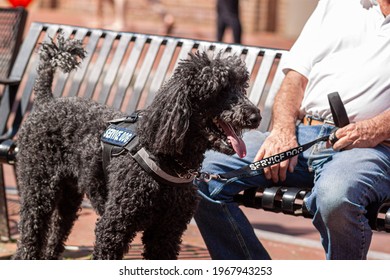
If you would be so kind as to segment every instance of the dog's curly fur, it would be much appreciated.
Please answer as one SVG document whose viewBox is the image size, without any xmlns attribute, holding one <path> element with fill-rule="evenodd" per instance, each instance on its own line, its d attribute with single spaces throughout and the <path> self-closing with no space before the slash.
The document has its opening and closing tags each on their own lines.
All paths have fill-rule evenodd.
<svg viewBox="0 0 390 280">
<path fill-rule="evenodd" d="M 197 202 L 196 188 L 191 184 L 181 187 L 159 184 L 127 154 L 112 158 L 107 170 L 108 180 L 104 175 L 102 164 L 102 152 L 100 137 L 106 128 L 109 120 L 125 116 L 120 112 L 90 100 L 78 98 L 54 98 L 51 91 L 54 72 L 58 67 L 69 73 L 85 55 L 80 42 L 59 37 L 56 42 L 42 43 L 35 92 L 34 109 L 23 125 L 18 138 L 17 173 L 21 199 L 20 222 L 20 238 L 14 259 L 58 259 L 64 249 L 64 244 L 71 230 L 84 195 L 87 195 L 100 217 L 95 228 L 96 240 L 93 253 L 94 259 L 121 259 L 128 250 L 129 244 L 138 231 L 143 231 L 144 259 L 177 259 L 182 235 L 196 208 Z M 142 117 L 138 125 L 139 145 L 147 149 L 153 156 L 158 165 L 168 173 L 178 177 L 200 169 L 206 149 L 213 149 L 230 154 L 235 153 L 226 137 L 214 121 L 229 123 L 239 135 L 243 129 L 258 127 L 260 120 L 260 111 L 245 96 L 248 79 L 246 67 L 238 56 L 223 58 L 221 54 L 211 57 L 205 53 L 197 53 L 180 62 L 172 77 L 163 85 L 152 104 L 142 112 Z"/>
</svg>

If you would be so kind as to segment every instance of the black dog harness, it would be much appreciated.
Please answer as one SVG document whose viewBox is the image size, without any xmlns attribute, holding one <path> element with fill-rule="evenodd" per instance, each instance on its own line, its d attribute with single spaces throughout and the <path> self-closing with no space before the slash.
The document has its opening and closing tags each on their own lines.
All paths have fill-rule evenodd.
<svg viewBox="0 0 390 280">
<path fill-rule="evenodd" d="M 187 185 L 193 181 L 195 177 L 195 175 L 190 174 L 184 177 L 178 177 L 170 175 L 161 169 L 152 158 L 149 152 L 143 147 L 139 148 L 139 138 L 137 134 L 137 120 L 141 117 L 138 112 L 136 112 L 131 115 L 123 118 L 109 121 L 109 126 L 101 136 L 101 141 L 103 153 L 103 169 L 107 180 L 108 178 L 108 174 L 107 169 L 112 157 L 115 157 L 127 152 L 137 161 L 139 165 L 157 181 L 160 183 L 165 184 L 179 186 Z"/>
</svg>

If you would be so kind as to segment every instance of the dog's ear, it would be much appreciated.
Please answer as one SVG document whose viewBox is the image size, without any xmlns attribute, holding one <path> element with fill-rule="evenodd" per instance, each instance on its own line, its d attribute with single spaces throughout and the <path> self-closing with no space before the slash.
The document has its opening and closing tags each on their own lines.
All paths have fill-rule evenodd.
<svg viewBox="0 0 390 280">
<path fill-rule="evenodd" d="M 189 127 L 189 123 L 192 112 L 190 102 L 188 96 L 188 92 L 183 90 L 180 86 L 180 83 L 169 83 L 161 88 L 154 101 L 155 105 L 151 104 L 154 109 L 149 112 L 148 121 L 148 125 L 154 128 L 153 138 L 151 145 L 155 153 L 160 153 L 169 155 L 178 154 L 182 154 L 185 147 L 184 138 Z"/>
<path fill-rule="evenodd" d="M 244 61 L 237 54 L 227 54 L 220 51 L 213 54 L 198 51 L 194 54 L 190 54 L 190 59 L 183 61 L 181 67 L 183 73 L 182 76 L 189 80 L 189 89 L 191 92 L 190 96 L 195 96 L 199 101 L 203 100 L 208 103 L 212 103 L 214 98 L 218 97 L 220 92 L 227 88 L 235 87 L 240 88 L 247 88 L 248 86 L 249 75 Z"/>
<path fill-rule="evenodd" d="M 196 90 L 191 91 L 197 96 L 202 99 L 209 100 L 217 95 L 222 89 L 228 85 L 229 81 L 230 65 L 222 58 L 222 54 L 218 53 L 215 57 L 205 52 L 197 52 L 194 54 L 190 54 L 190 59 L 187 63 L 195 66 L 192 69 L 196 71 L 188 74 L 192 75 L 191 87 Z"/>
</svg>

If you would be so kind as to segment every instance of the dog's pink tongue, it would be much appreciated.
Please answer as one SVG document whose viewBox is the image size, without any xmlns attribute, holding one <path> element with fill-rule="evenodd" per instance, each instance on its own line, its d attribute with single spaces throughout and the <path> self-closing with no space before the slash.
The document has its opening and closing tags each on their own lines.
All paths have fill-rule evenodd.
<svg viewBox="0 0 390 280">
<path fill-rule="evenodd" d="M 231 125 L 220 120 L 219 121 L 219 125 L 221 126 L 230 142 L 234 150 L 240 158 L 242 158 L 246 156 L 246 147 L 244 141 L 239 137 L 237 135 Z"/>
</svg>

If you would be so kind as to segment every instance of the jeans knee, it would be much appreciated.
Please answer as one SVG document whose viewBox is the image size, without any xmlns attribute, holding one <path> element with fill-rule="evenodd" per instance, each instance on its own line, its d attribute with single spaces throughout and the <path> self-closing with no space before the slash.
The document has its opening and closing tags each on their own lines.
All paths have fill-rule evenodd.
<svg viewBox="0 0 390 280">
<path fill-rule="evenodd" d="M 352 222 L 354 218 L 358 218 L 365 213 L 365 208 L 362 204 L 364 195 L 359 188 L 356 188 L 345 182 L 341 183 L 337 183 L 337 179 L 329 184 L 320 184 L 316 185 L 315 196 L 317 212 L 321 217 L 322 221 L 329 227 L 343 227 L 347 223 Z"/>
<path fill-rule="evenodd" d="M 347 201 L 344 199 L 340 197 L 332 197 L 328 195 L 327 196 L 321 197 L 317 199 L 317 204 L 318 212 L 321 216 L 324 223 L 329 225 L 333 223 L 337 223 L 338 224 L 343 220 L 343 216 L 342 213 L 346 213 L 345 212 L 348 207 L 347 206 Z"/>
</svg>

